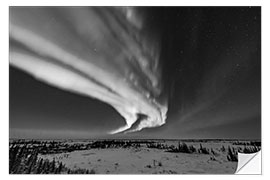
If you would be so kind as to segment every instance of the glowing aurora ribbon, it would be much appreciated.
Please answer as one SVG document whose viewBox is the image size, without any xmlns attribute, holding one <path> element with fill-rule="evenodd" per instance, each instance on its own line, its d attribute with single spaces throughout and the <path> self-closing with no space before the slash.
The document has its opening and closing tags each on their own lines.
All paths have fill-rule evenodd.
<svg viewBox="0 0 270 180">
<path fill-rule="evenodd" d="M 29 73 L 41 81 L 45 82 L 59 88 L 95 98 L 107 103 L 114 107 L 126 120 L 126 125 L 109 133 L 117 133 L 123 131 L 129 132 L 141 130 L 142 128 L 159 126 L 165 123 L 167 108 L 166 102 L 160 103 L 160 97 L 162 89 L 161 78 L 161 71 L 159 63 L 159 47 L 157 43 L 146 36 L 142 33 L 143 27 L 143 19 L 137 16 L 133 8 L 114 8 L 54 7 L 49 8 L 37 7 L 10 7 L 10 64 Z M 131 127 L 137 120 L 139 115 L 144 115 L 136 127 Z"/>
</svg>

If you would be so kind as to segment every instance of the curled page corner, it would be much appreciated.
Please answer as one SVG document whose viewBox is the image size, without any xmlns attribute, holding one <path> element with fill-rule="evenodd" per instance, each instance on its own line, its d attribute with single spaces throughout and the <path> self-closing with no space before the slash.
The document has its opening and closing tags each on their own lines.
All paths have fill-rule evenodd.
<svg viewBox="0 0 270 180">
<path fill-rule="evenodd" d="M 235 173 L 236 174 L 255 174 L 260 175 L 262 174 L 261 165 L 261 151 L 259 151 L 255 153 L 246 154 L 242 153 L 238 153 L 238 162 L 237 169 Z"/>
</svg>

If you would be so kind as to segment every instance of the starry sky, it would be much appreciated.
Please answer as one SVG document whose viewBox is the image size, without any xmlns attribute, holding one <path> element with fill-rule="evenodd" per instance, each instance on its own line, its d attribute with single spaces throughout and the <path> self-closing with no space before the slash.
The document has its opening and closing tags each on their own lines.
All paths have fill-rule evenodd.
<svg viewBox="0 0 270 180">
<path fill-rule="evenodd" d="M 10 138 L 169 138 L 186 139 L 203 138 L 261 139 L 261 7 L 160 7 L 150 8 L 144 8 L 149 22 L 149 32 L 153 30 L 157 31 L 161 38 L 161 59 L 163 74 L 162 80 L 165 84 L 164 89 L 169 98 L 168 110 L 166 124 L 160 127 L 143 129 L 142 131 L 127 134 L 107 135 L 106 132 L 125 124 L 124 119 L 110 106 L 98 100 L 59 89 L 37 80 L 26 73 L 12 66 L 9 67 L 10 79 L 9 83 Z"/>
</svg>

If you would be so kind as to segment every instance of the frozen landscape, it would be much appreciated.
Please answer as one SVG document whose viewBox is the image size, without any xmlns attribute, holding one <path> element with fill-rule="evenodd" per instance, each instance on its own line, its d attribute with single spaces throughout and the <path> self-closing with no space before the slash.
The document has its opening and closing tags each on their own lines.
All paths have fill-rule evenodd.
<svg viewBox="0 0 270 180">
<path fill-rule="evenodd" d="M 10 142 L 10 173 L 57 174 L 204 174 L 232 174 L 236 171 L 237 165 L 237 152 L 250 153 L 257 152 L 260 148 L 260 141 L 210 140 L 120 140 L 87 140 L 43 141 L 39 141 L 33 140 L 29 141 L 21 140 L 14 140 Z M 22 169 L 20 166 L 22 163 Z"/>
</svg>

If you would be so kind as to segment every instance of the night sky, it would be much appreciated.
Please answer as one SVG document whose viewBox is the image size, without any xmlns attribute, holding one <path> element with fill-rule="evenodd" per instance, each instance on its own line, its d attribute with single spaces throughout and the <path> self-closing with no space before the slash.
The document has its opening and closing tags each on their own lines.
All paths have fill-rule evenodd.
<svg viewBox="0 0 270 180">
<path fill-rule="evenodd" d="M 10 95 L 10 138 L 137 138 L 176 138 L 180 139 L 193 138 L 207 138 L 260 139 L 261 135 L 261 7 L 157 7 L 144 9 L 147 15 L 149 30 L 153 29 L 161 36 L 161 60 L 163 71 L 164 90 L 169 97 L 169 108 L 166 122 L 163 126 L 154 128 L 147 128 L 135 133 L 111 135 L 105 133 L 125 124 L 124 119 L 109 105 L 95 99 L 56 88 L 37 80 L 23 71 L 10 65 L 10 83 L 9 87 Z"/>
</svg>

